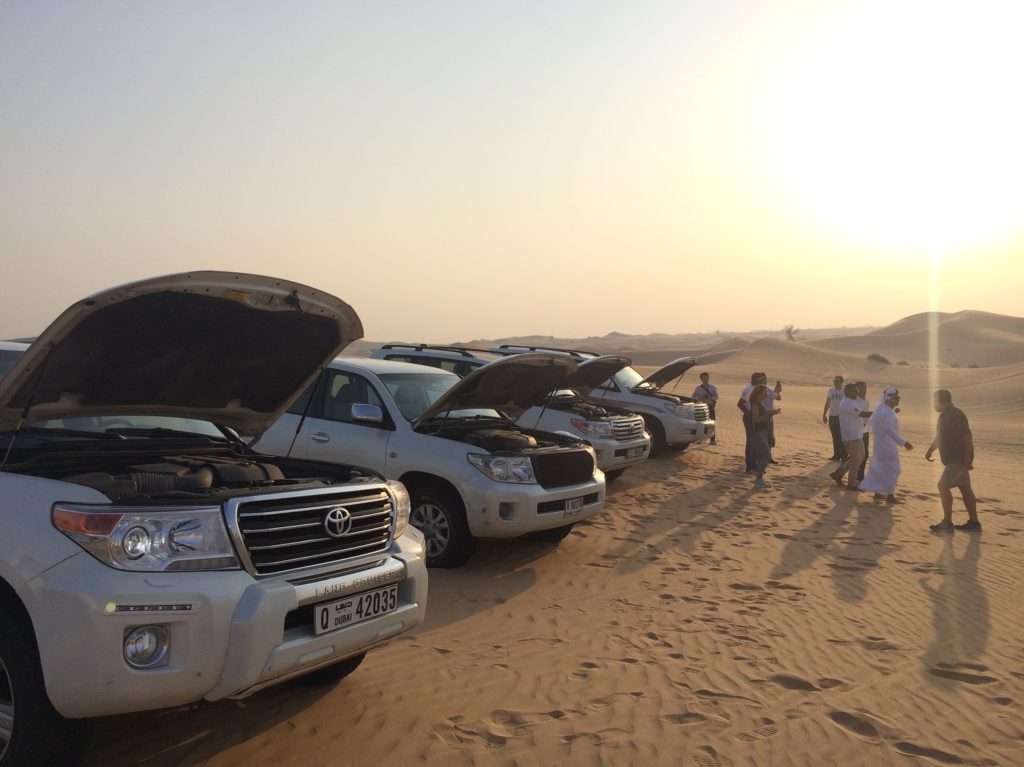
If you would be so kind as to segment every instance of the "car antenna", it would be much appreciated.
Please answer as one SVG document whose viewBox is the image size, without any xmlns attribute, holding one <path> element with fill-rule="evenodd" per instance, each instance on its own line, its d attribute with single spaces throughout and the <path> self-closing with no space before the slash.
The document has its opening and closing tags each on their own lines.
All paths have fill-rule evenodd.
<svg viewBox="0 0 1024 767">
<path fill-rule="evenodd" d="M 3 459 L 0 463 L 0 471 L 5 467 L 17 439 L 25 425 L 43 379 L 48 362 L 54 348 L 52 344 L 47 344 L 45 355 L 38 368 L 29 396 L 18 420 L 13 434 L 5 452 Z"/>
</svg>

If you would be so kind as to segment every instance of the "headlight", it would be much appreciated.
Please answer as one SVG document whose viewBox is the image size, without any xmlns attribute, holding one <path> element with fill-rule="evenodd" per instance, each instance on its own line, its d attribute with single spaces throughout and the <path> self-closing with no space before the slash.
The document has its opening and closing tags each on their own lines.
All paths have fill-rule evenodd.
<svg viewBox="0 0 1024 767">
<path fill-rule="evenodd" d="M 393 480 L 389 480 L 387 484 L 393 500 L 395 511 L 395 528 L 394 537 L 398 538 L 408 529 L 411 507 L 411 503 L 410 496 L 405 486 L 401 482 Z"/>
<path fill-rule="evenodd" d="M 583 419 L 571 419 L 571 424 L 577 429 L 588 436 L 599 437 L 608 437 L 612 436 L 612 430 L 611 423 L 606 421 L 590 421 Z"/>
<path fill-rule="evenodd" d="M 519 483 L 536 483 L 530 457 L 516 456 L 497 456 L 469 453 L 467 457 L 468 461 L 488 477 L 498 482 Z"/>
<path fill-rule="evenodd" d="M 53 507 L 52 520 L 56 527 L 104 564 L 123 570 L 156 571 L 179 571 L 236 569 L 240 566 L 233 549 L 219 508 L 187 508 L 183 507 L 145 508 L 118 508 L 58 504 Z"/>
<path fill-rule="evenodd" d="M 666 410 L 679 417 L 693 420 L 693 411 L 691 405 L 684 403 L 677 404 L 668 402 L 665 405 Z"/>
</svg>

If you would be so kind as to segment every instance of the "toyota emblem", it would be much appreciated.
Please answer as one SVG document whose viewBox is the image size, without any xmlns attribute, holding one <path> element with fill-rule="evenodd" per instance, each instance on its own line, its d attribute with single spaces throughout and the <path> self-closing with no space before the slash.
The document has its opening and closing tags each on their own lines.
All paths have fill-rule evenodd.
<svg viewBox="0 0 1024 767">
<path fill-rule="evenodd" d="M 333 538 L 339 538 L 348 534 L 351 530 L 353 522 L 351 513 L 344 507 L 339 506 L 330 509 L 325 516 L 323 525 L 326 533 Z"/>
</svg>

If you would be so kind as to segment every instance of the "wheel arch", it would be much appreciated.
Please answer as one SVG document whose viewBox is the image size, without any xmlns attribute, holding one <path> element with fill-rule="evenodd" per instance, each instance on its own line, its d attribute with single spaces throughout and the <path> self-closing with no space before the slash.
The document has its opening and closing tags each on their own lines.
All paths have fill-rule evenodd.
<svg viewBox="0 0 1024 767">
<path fill-rule="evenodd" d="M 402 475 L 399 479 L 409 489 L 410 494 L 416 489 L 440 488 L 450 493 L 461 502 L 464 510 L 466 510 L 466 502 L 459 490 L 452 482 L 442 477 L 425 472 L 412 470 Z"/>
</svg>

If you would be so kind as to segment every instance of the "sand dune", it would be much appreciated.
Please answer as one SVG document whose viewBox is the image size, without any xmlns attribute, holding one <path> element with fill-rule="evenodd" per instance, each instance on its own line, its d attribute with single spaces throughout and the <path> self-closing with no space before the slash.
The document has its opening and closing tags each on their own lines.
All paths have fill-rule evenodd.
<svg viewBox="0 0 1024 767">
<path fill-rule="evenodd" d="M 87 765 L 251 767 L 262 765 L 681 765 L 685 767 L 1018 765 L 1024 728 L 1024 603 L 1021 599 L 1024 479 L 1019 469 L 1024 432 L 1024 362 L 977 370 L 942 368 L 938 374 L 970 416 L 979 451 L 973 478 L 985 532 L 935 537 L 926 526 L 938 518 L 937 466 L 921 455 L 934 429 L 929 370 L 918 364 L 869 370 L 861 351 L 761 338 L 707 366 L 721 390 L 719 446 L 697 446 L 631 469 L 610 486 L 606 514 L 577 528 L 560 546 L 524 541 L 486 543 L 463 570 L 432 572 L 428 618 L 419 630 L 372 653 L 356 674 L 334 689 L 273 688 L 241 702 L 100 720 Z M 867 379 L 874 393 L 895 378 L 905 393 L 901 423 L 917 450 L 904 455 L 900 505 L 890 507 L 843 491 L 829 481 L 829 435 L 820 418 L 825 389 L 835 369 Z M 755 492 L 742 469 L 742 428 L 733 403 L 752 369 L 785 381 L 771 489 Z M 879 353 L 890 353 L 884 332 L 875 338 Z M 693 370 L 679 387 L 693 390 Z"/>
<path fill-rule="evenodd" d="M 938 363 L 944 366 L 956 364 L 965 367 L 972 365 L 994 367 L 1024 361 L 1024 319 L 973 311 L 966 311 L 953 314 L 936 314 L 936 322 Z M 886 328 L 863 335 L 813 341 L 810 345 L 831 350 L 859 354 L 881 354 L 894 363 L 898 361 L 925 362 L 929 361 L 929 314 L 919 314 L 904 319 Z"/>
</svg>

